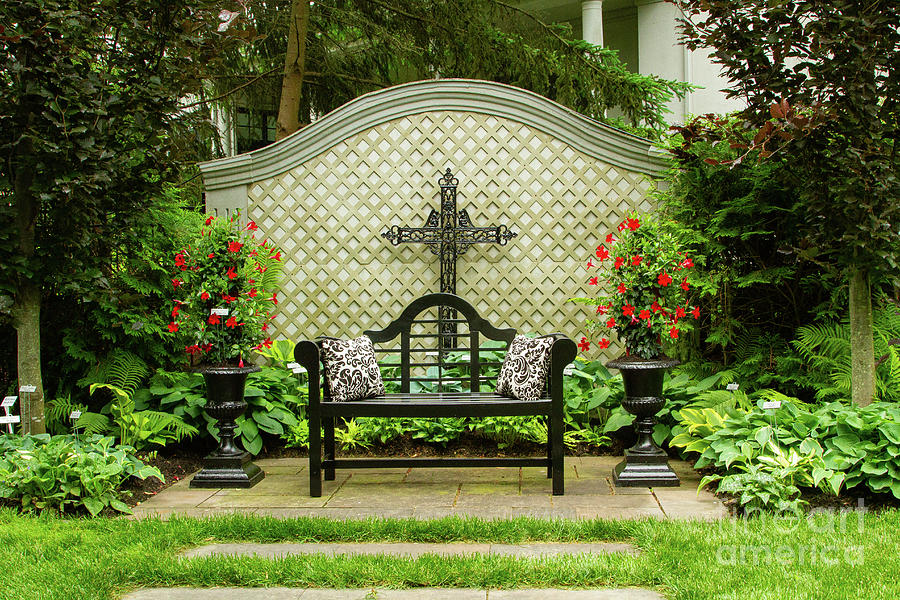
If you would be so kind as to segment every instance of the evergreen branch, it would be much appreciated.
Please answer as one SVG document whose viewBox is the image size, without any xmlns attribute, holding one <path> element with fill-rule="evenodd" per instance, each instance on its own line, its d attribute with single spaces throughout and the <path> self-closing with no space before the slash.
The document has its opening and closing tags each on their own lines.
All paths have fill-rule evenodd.
<svg viewBox="0 0 900 600">
<path fill-rule="evenodd" d="M 272 74 L 282 67 L 276 66 L 269 70 L 240 85 L 235 88 L 217 96 L 207 99 L 201 100 L 185 105 L 178 107 L 181 109 L 186 109 L 201 105 L 207 104 L 221 100 L 251 85 L 255 82 L 264 78 Z"/>
<path fill-rule="evenodd" d="M 362 78 L 347 74 L 341 73 L 327 73 L 329 74 L 313 71 L 304 71 L 304 78 L 309 77 L 315 78 L 334 77 L 347 80 L 376 86 L 383 89 L 391 86 L 393 84 L 376 81 L 371 79 Z"/>
</svg>

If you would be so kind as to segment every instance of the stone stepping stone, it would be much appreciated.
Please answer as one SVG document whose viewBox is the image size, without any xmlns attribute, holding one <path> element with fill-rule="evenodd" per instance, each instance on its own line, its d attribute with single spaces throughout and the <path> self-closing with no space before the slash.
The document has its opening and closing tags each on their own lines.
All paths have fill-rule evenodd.
<svg viewBox="0 0 900 600">
<path fill-rule="evenodd" d="M 185 551 L 179 556 L 189 558 L 216 556 L 252 556 L 271 558 L 295 555 L 385 555 L 409 557 L 413 558 L 425 555 L 460 556 L 478 554 L 527 558 L 538 558 L 565 555 L 619 553 L 634 555 L 639 553 L 638 548 L 626 543 L 542 543 L 520 544 L 462 543 L 270 543 L 266 544 L 248 543 L 224 543 L 207 545 Z"/>
<path fill-rule="evenodd" d="M 650 590 L 635 588 L 586 590 L 538 589 L 496 590 L 430 588 L 420 588 L 400 590 L 384 589 L 322 589 L 276 588 L 153 588 L 135 591 L 121 600 L 371 600 L 416 600 L 424 598 L 431 600 L 544 600 L 548 598 L 563 600 L 664 600 L 663 596 Z"/>
</svg>

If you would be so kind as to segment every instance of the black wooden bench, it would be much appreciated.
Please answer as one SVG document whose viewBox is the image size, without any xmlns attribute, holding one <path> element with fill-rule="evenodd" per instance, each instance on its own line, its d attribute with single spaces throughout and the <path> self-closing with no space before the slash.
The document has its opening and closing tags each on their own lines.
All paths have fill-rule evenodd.
<svg viewBox="0 0 900 600">
<path fill-rule="evenodd" d="M 318 498 L 322 493 L 322 470 L 326 480 L 334 480 L 336 468 L 513 466 L 546 467 L 554 495 L 564 495 L 563 394 L 563 369 L 576 358 L 577 350 L 573 341 L 561 334 L 553 334 L 550 365 L 543 397 L 537 400 L 515 400 L 482 389 L 495 389 L 483 372 L 488 368 L 499 370 L 501 362 L 481 360 L 483 338 L 504 342 L 507 349 L 516 334 L 516 329 L 498 329 L 480 317 L 473 306 L 458 296 L 445 293 L 434 293 L 415 299 L 386 329 L 364 331 L 375 345 L 376 355 L 399 355 L 399 376 L 383 378 L 386 386 L 399 387 L 399 392 L 348 402 L 332 402 L 320 358 L 322 340 L 298 342 L 294 359 L 308 370 L 310 495 Z M 335 453 L 335 419 L 361 417 L 471 417 L 537 415 L 547 417 L 548 437 L 545 457 L 525 458 L 488 457 L 482 458 L 336 458 Z M 452 383 L 464 391 L 409 392 L 414 381 L 440 391 Z M 464 352 L 468 358 L 462 364 L 445 362 L 448 352 Z M 447 368 L 465 367 L 465 377 L 445 375 Z"/>
</svg>

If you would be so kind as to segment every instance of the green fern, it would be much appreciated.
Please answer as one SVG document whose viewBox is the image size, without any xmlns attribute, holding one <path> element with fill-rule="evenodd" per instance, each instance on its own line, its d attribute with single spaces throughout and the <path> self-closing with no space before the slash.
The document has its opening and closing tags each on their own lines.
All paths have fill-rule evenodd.
<svg viewBox="0 0 900 600">
<path fill-rule="evenodd" d="M 813 324 L 798 328 L 797 337 L 792 343 L 807 364 L 816 382 L 816 398 L 820 400 L 848 399 L 851 394 L 851 377 L 852 369 L 850 359 L 851 350 L 849 321 L 845 319 L 837 323 Z M 900 333 L 900 312 L 892 305 L 886 305 L 874 311 L 873 320 L 875 357 L 879 363 L 876 369 L 876 395 L 881 399 L 891 401 L 900 400 L 900 349 L 896 346 Z"/>
<path fill-rule="evenodd" d="M 107 373 L 108 377 L 132 386 L 131 390 L 109 383 L 94 383 L 90 385 L 90 394 L 101 388 L 112 394 L 113 400 L 104 407 L 103 412 L 109 412 L 110 417 L 96 413 L 84 413 L 77 423 L 79 427 L 83 426 L 88 433 L 116 433 L 121 443 L 129 445 L 139 450 L 143 449 L 152 444 L 164 446 L 170 441 L 177 442 L 190 437 L 198 433 L 198 429 L 173 414 L 149 410 L 136 411 L 133 393 L 137 386 L 134 382 L 134 378 L 140 371 L 136 367 L 137 363 L 126 357 L 119 362 L 112 361 L 113 368 Z"/>
<path fill-rule="evenodd" d="M 118 349 L 111 352 L 85 377 L 79 381 L 79 385 L 89 385 L 97 383 L 110 384 L 125 391 L 132 396 L 149 374 L 149 369 L 143 360 L 129 351 Z"/>
<path fill-rule="evenodd" d="M 45 406 L 45 421 L 48 431 L 58 434 L 68 433 L 70 428 L 69 417 L 73 411 L 79 411 L 83 414 L 87 412 L 86 405 L 72 401 L 71 395 L 56 397 L 48 401 Z"/>
</svg>

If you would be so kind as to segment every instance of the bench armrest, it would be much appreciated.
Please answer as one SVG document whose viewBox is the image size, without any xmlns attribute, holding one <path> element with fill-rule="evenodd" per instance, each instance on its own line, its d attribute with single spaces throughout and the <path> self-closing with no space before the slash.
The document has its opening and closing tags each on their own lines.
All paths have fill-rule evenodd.
<svg viewBox="0 0 900 600">
<path fill-rule="evenodd" d="M 321 391 L 320 348 L 315 342 L 308 340 L 302 340 L 296 344 L 294 352 L 294 359 L 307 370 L 308 378 L 308 394 L 310 406 L 318 407 L 321 400 Z"/>
</svg>

